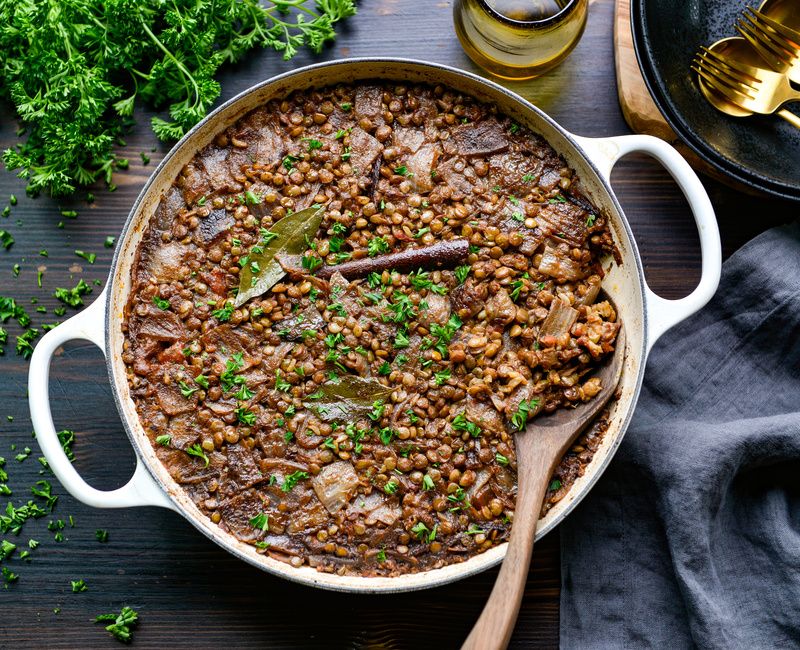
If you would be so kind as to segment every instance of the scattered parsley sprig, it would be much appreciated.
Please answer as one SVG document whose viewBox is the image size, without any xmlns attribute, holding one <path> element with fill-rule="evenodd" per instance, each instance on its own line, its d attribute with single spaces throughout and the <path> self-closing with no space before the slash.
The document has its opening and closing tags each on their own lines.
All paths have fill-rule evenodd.
<svg viewBox="0 0 800 650">
<path fill-rule="evenodd" d="M 114 170 L 128 168 L 129 162 L 113 153 L 131 120 L 137 99 L 168 112 L 168 119 L 153 117 L 150 125 L 161 140 L 178 139 L 204 116 L 220 94 L 220 84 L 213 78 L 222 64 L 235 62 L 256 47 L 269 47 L 281 52 L 287 61 L 304 45 L 318 54 L 326 42 L 335 40 L 335 23 L 356 13 L 354 0 L 244 0 L 217 2 L 210 0 L 140 0 L 77 0 L 54 2 L 0 2 L 0 97 L 12 101 L 28 138 L 16 148 L 4 151 L 5 165 L 27 180 L 30 195 L 45 191 L 55 195 L 71 195 L 78 187 L 102 180 L 110 185 Z"/>
</svg>

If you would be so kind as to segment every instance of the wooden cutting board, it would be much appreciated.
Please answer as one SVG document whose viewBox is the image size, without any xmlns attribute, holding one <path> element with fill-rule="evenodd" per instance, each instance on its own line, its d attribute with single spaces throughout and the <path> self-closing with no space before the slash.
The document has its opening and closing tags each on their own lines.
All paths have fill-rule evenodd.
<svg viewBox="0 0 800 650">
<path fill-rule="evenodd" d="M 675 146 L 694 168 L 738 189 L 744 189 L 733 184 L 731 180 L 723 176 L 697 156 L 680 140 L 668 124 L 651 97 L 641 74 L 633 43 L 630 16 L 630 0 L 615 0 L 614 38 L 615 66 L 619 101 L 625 120 L 634 132 L 656 136 Z"/>
</svg>

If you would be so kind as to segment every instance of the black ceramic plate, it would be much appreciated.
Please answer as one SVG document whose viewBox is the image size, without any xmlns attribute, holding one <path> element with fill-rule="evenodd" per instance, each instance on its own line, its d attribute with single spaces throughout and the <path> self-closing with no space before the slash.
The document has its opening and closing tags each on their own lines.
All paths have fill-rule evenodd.
<svg viewBox="0 0 800 650">
<path fill-rule="evenodd" d="M 773 195 L 800 201 L 800 130 L 776 116 L 731 117 L 718 112 L 702 96 L 689 67 L 694 54 L 701 45 L 709 45 L 722 38 L 736 35 L 734 27 L 736 19 L 747 4 L 758 5 L 751 0 L 632 0 L 631 7 L 633 41 L 644 80 L 659 109 L 678 136 L 703 159 L 732 179 Z M 800 115 L 799 103 L 787 107 Z"/>
</svg>

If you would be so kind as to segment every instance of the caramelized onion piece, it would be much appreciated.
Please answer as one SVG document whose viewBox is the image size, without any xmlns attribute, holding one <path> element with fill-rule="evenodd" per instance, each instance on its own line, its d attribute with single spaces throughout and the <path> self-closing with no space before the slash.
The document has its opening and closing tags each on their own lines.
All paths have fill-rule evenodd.
<svg viewBox="0 0 800 650">
<path fill-rule="evenodd" d="M 539 340 L 547 336 L 552 336 L 559 340 L 569 335 L 569 331 L 577 318 L 579 312 L 570 306 L 568 302 L 559 296 L 552 301 L 549 313 L 542 324 L 539 333 Z"/>
</svg>

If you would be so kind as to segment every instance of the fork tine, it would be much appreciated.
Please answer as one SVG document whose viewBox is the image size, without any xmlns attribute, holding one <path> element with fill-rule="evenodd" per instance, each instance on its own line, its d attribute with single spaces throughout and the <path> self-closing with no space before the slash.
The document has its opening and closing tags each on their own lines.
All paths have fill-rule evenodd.
<svg viewBox="0 0 800 650">
<path fill-rule="evenodd" d="M 751 7 L 747 7 L 745 11 L 751 12 L 746 14 L 754 24 L 760 27 L 762 31 L 766 33 L 779 45 L 788 51 L 797 55 L 800 51 L 800 33 L 781 24 L 760 11 L 756 10 Z"/>
<path fill-rule="evenodd" d="M 691 69 L 695 71 L 698 75 L 724 97 L 729 101 L 742 107 L 749 109 L 750 98 L 722 83 L 718 81 L 715 76 L 699 66 L 692 65 Z"/>
<path fill-rule="evenodd" d="M 693 63 L 707 75 L 714 78 L 718 84 L 726 87 L 731 93 L 736 93 L 740 96 L 742 101 L 755 99 L 754 95 L 750 93 L 746 87 L 744 88 L 738 85 L 728 77 L 720 73 L 720 71 L 707 65 L 703 62 L 696 59 Z"/>
<path fill-rule="evenodd" d="M 769 49 L 778 57 L 783 60 L 794 56 L 793 48 L 786 49 L 782 47 L 775 37 L 775 34 L 768 28 L 763 27 L 753 16 L 745 11 L 740 18 L 740 22 L 744 23 L 753 35 L 759 39 L 763 45 Z"/>
<path fill-rule="evenodd" d="M 742 79 L 735 73 L 733 73 L 718 66 L 714 63 L 703 58 L 702 55 L 697 55 L 694 60 L 697 65 L 705 69 L 709 74 L 713 74 L 719 81 L 728 85 L 734 90 L 752 97 L 757 93 L 757 89 L 751 84 Z M 755 80 L 757 85 L 761 81 Z"/>
<path fill-rule="evenodd" d="M 704 46 L 701 46 L 701 52 L 709 59 L 713 61 L 721 67 L 729 68 L 750 79 L 759 82 L 758 78 L 753 75 L 753 67 L 742 63 L 731 58 L 726 58 L 714 51 Z"/>
<path fill-rule="evenodd" d="M 763 42 L 760 32 L 756 31 L 748 24 L 741 20 L 736 22 L 736 28 L 740 35 L 744 37 L 773 70 L 781 71 L 785 70 L 788 62 L 779 54 L 774 53 L 771 49 L 767 49 L 769 44 Z"/>
<path fill-rule="evenodd" d="M 699 52 L 695 58 L 702 60 L 709 66 L 725 74 L 738 84 L 741 84 L 749 88 L 753 89 L 761 83 L 760 79 L 739 68 L 725 60 L 709 50 L 703 52 Z"/>
</svg>

